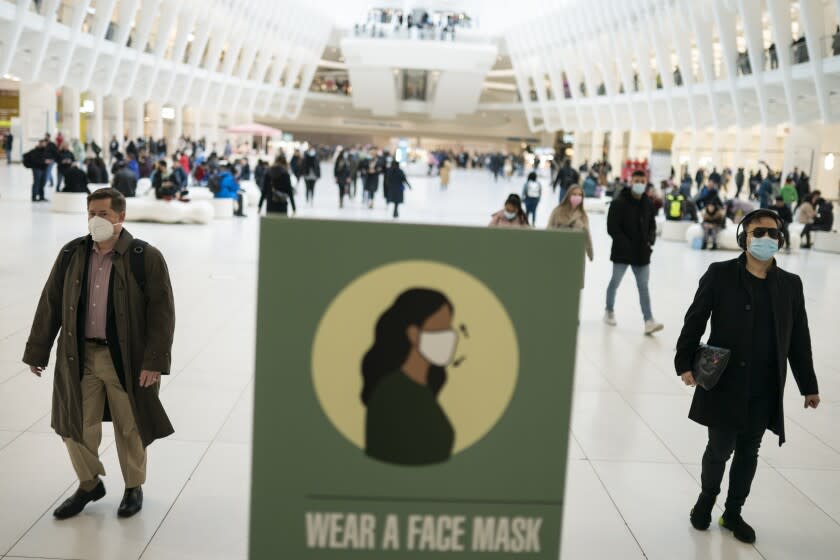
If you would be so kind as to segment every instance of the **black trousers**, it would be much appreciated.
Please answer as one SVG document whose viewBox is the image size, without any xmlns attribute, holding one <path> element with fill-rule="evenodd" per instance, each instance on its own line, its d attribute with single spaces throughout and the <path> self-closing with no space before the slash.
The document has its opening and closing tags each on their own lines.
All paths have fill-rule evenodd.
<svg viewBox="0 0 840 560">
<path fill-rule="evenodd" d="M 734 457 L 730 466 L 728 495 L 725 505 L 725 511 L 735 514 L 739 514 L 749 495 L 757 467 L 758 453 L 764 432 L 768 427 L 777 405 L 775 396 L 752 397 L 749 403 L 749 419 L 747 429 L 740 431 L 708 428 L 709 440 L 702 461 L 702 471 L 701 478 L 702 494 L 710 498 L 715 498 L 721 492 L 720 488 L 727 462 L 734 452 Z"/>
<path fill-rule="evenodd" d="M 308 202 L 314 200 L 314 192 L 316 180 L 312 179 L 305 179 L 306 191 L 306 201 Z"/>
</svg>

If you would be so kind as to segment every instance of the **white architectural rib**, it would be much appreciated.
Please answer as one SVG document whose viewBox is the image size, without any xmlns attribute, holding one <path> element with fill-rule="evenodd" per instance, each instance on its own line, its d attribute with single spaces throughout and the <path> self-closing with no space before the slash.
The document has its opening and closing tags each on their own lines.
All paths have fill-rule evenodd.
<svg viewBox="0 0 840 560">
<path fill-rule="evenodd" d="M 823 67 L 822 36 L 821 32 L 822 24 L 822 15 L 823 9 L 821 0 L 800 0 L 800 14 L 809 56 L 809 66 L 815 89 L 822 122 L 831 122 L 831 113 L 828 101 L 828 85 L 824 73 Z"/>
<path fill-rule="evenodd" d="M 738 84 L 738 79 L 736 62 L 738 57 L 735 22 L 735 14 L 727 10 L 722 0 L 713 0 L 713 11 L 718 28 L 723 57 L 724 66 L 726 70 L 728 90 L 734 110 L 736 125 L 740 128 L 744 127 L 743 105 Z"/>
<path fill-rule="evenodd" d="M 68 75 L 79 38 L 82 32 L 81 28 L 91 1 L 92 0 L 80 0 L 74 10 L 71 24 L 69 25 L 71 33 L 70 39 L 64 48 L 64 57 L 60 65 L 57 77 L 56 85 L 66 84 Z"/>
<path fill-rule="evenodd" d="M 695 79 L 693 66 L 691 56 L 691 47 L 685 21 L 681 18 L 673 18 L 671 27 L 673 38 L 676 48 L 682 82 L 682 87 L 685 91 L 689 110 L 691 126 L 693 130 L 698 130 L 698 113 L 697 100 L 695 96 Z"/>
<path fill-rule="evenodd" d="M 102 51 L 106 33 L 110 24 L 115 6 L 117 0 L 101 0 L 97 4 L 96 18 L 93 32 L 94 44 L 92 52 L 88 57 L 87 64 L 81 84 L 81 90 L 86 91 L 90 89 L 91 82 L 99 59 Z"/>
<path fill-rule="evenodd" d="M 143 101 L 148 101 L 152 98 L 152 93 L 158 85 L 158 79 L 161 69 L 164 64 L 164 55 L 168 46 L 170 36 L 177 21 L 179 16 L 179 11 L 174 0 L 165 4 L 157 25 L 156 40 L 152 54 L 155 60 L 151 70 L 151 76 L 145 84 L 146 88 L 142 98 Z"/>
<path fill-rule="evenodd" d="M 24 20 L 31 4 L 31 0 L 16 0 L 15 20 L 11 25 L 11 34 L 4 39 L 4 55 L 2 61 L 0 61 L 0 73 L 7 74 L 11 67 L 13 57 L 17 49 L 24 26 Z M 48 41 L 50 37 L 42 37 L 42 41 Z"/>
<path fill-rule="evenodd" d="M 182 17 L 179 18 L 175 40 L 172 51 L 172 55 L 168 62 L 169 70 L 169 80 L 160 99 L 163 104 L 172 100 L 172 94 L 176 84 L 183 77 L 179 70 L 183 65 L 183 58 L 191 35 L 193 34 L 199 14 L 199 8 L 195 6 L 191 8 L 187 8 L 186 13 L 182 12 Z"/>
<path fill-rule="evenodd" d="M 113 39 L 115 48 L 111 59 L 111 63 L 108 68 L 108 73 L 105 81 L 104 94 L 107 96 L 112 94 L 118 70 L 122 65 L 128 49 L 126 45 L 131 29 L 131 22 L 134 21 L 141 0 L 123 0 L 120 4 L 118 20 L 118 29 Z"/>
<path fill-rule="evenodd" d="M 134 59 L 126 84 L 124 92 L 126 97 L 137 97 L 133 95 L 140 67 L 140 62 L 144 54 L 152 29 L 152 27 L 158 15 L 162 0 L 146 0 L 148 5 L 144 4 L 143 9 L 138 12 L 141 19 L 138 23 L 134 39 L 132 42 L 132 48 Z"/>
<path fill-rule="evenodd" d="M 713 58 L 714 55 L 711 40 L 712 27 L 710 19 L 704 16 L 694 0 L 683 0 L 683 6 L 687 6 L 689 10 L 689 19 L 691 23 L 697 45 L 705 85 L 707 92 L 709 105 L 715 127 L 720 128 L 721 122 L 715 91 L 715 74 Z"/>
<path fill-rule="evenodd" d="M 750 0 L 737 0 L 737 7 L 740 15 L 746 41 L 755 92 L 758 100 L 762 126 L 769 126 L 767 91 L 764 84 L 765 66 L 765 57 L 762 32 L 762 20 L 761 3 Z"/>
<path fill-rule="evenodd" d="M 56 23 L 57 11 L 60 4 L 60 0 L 48 0 L 44 5 L 44 10 L 42 22 L 42 26 L 40 30 L 40 38 L 30 65 L 30 81 L 39 81 L 39 76 L 45 60 L 48 48 L 52 39 L 52 29 Z M 6 55 L 13 55 L 16 50 L 10 48 Z"/>
<path fill-rule="evenodd" d="M 788 47 L 791 43 L 792 38 L 790 8 L 789 2 L 785 0 L 767 0 L 768 9 L 771 23 L 771 30 L 777 53 L 779 68 L 782 74 L 789 119 L 792 125 L 798 124 L 799 119 L 796 109 L 792 71 L 791 51 Z"/>
</svg>

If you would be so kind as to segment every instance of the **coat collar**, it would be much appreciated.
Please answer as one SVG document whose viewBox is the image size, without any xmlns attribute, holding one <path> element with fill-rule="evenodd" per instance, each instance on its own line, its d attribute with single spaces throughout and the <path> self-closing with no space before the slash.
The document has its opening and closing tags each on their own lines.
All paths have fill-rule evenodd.
<svg viewBox="0 0 840 560">
<path fill-rule="evenodd" d="M 123 255 L 128 252 L 134 239 L 132 235 L 127 230 L 123 228 L 120 234 L 120 236 L 113 250 L 115 254 Z M 80 244 L 84 244 L 88 246 L 89 250 L 92 248 L 93 243 L 91 235 L 88 235 L 80 239 Z"/>
<path fill-rule="evenodd" d="M 120 234 L 120 236 L 114 248 L 115 253 L 122 255 L 126 254 L 129 250 L 132 242 L 134 238 L 124 227 Z"/>
<path fill-rule="evenodd" d="M 773 263 L 770 269 L 768 270 L 767 279 L 775 279 L 777 276 L 779 271 L 777 262 L 774 257 Z M 747 259 L 746 252 L 742 252 L 742 254 L 738 257 L 737 261 L 740 265 L 741 270 L 745 273 L 749 273 L 746 268 Z"/>
</svg>

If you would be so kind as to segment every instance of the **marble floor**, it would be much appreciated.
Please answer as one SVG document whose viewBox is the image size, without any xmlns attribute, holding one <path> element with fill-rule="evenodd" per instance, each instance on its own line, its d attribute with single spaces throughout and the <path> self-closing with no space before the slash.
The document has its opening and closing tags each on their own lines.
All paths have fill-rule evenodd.
<svg viewBox="0 0 840 560">
<path fill-rule="evenodd" d="M 107 426 L 102 449 L 109 494 L 72 521 L 56 522 L 50 512 L 76 488 L 63 443 L 50 429 L 51 370 L 38 380 L 20 361 L 40 290 L 60 246 L 86 231 L 85 216 L 50 214 L 48 206 L 29 203 L 29 174 L 22 167 L 0 165 L 0 444 L 0 558 L 198 560 L 246 558 L 247 542 L 258 217 L 195 225 L 130 224 L 130 231 L 160 247 L 169 262 L 176 298 L 178 320 L 171 375 L 163 381 L 161 396 L 176 428 L 175 435 L 151 446 L 143 514 L 126 521 L 115 516 L 122 488 L 112 434 Z M 588 268 L 582 305 L 561 557 L 571 559 L 836 559 L 840 548 L 840 403 L 840 328 L 831 300 L 840 285 L 840 256 L 809 252 L 780 256 L 780 265 L 803 277 L 823 403 L 819 409 L 805 411 L 792 379 L 787 390 L 788 443 L 780 449 L 771 435 L 766 436 L 753 492 L 743 514 L 757 529 L 758 541 L 754 546 L 741 544 L 715 527 L 701 534 L 691 528 L 686 517 L 699 489 L 699 464 L 706 433 L 686 418 L 692 390 L 683 386 L 672 371 L 673 348 L 698 279 L 711 261 L 732 258 L 734 253 L 700 253 L 677 243 L 659 242 L 653 257 L 651 284 L 655 315 L 666 327 L 657 337 L 645 337 L 634 284 L 629 276 L 620 288 L 615 329 L 601 323 L 604 294 L 610 271 L 604 216 L 593 215 L 595 260 Z M 521 181 L 495 183 L 482 171 L 454 171 L 450 191 L 441 193 L 434 178 L 409 177 L 415 189 L 406 193 L 403 221 L 484 226 L 509 192 L 521 191 Z M 300 208 L 300 217 L 391 220 L 383 205 L 370 212 L 357 201 L 339 212 L 335 185 L 325 179 L 319 185 L 314 206 Z M 546 197 L 539 211 L 538 226 L 545 225 L 552 206 Z"/>
</svg>

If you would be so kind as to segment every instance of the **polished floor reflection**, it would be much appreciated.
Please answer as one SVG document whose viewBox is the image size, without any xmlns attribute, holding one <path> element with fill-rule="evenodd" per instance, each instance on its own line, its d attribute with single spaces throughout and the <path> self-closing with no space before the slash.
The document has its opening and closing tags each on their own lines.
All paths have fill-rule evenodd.
<svg viewBox="0 0 840 560">
<path fill-rule="evenodd" d="M 176 428 L 175 435 L 151 446 L 144 511 L 134 519 L 120 521 L 115 514 L 123 491 L 113 440 L 106 430 L 102 449 L 108 495 L 71 521 L 55 522 L 50 512 L 76 488 L 64 446 L 49 426 L 52 372 L 38 380 L 20 361 L 39 292 L 61 245 L 86 231 L 85 216 L 53 214 L 28 200 L 29 175 L 22 167 L 0 168 L 0 429 L 0 558 L 228 560 L 247 557 L 247 537 L 258 221 L 255 216 L 198 226 L 129 224 L 132 233 L 158 246 L 167 258 L 172 275 L 178 316 L 172 375 L 164 380 L 161 396 Z M 673 347 L 698 279 L 710 262 L 734 257 L 735 253 L 690 251 L 682 244 L 659 242 L 654 253 L 651 285 L 655 317 L 667 326 L 657 337 L 645 337 L 633 279 L 627 277 L 618 294 L 618 327 L 610 328 L 601 322 L 610 267 L 604 217 L 592 215 L 596 260 L 588 267 L 582 304 L 561 558 L 578 560 L 647 558 L 666 560 L 696 558 L 835 559 L 840 545 L 840 367 L 840 326 L 832 304 L 840 281 L 840 256 L 807 252 L 779 257 L 782 266 L 803 276 L 823 402 L 818 411 L 805 410 L 791 377 L 786 397 L 788 443 L 781 449 L 772 435 L 766 435 L 753 493 L 743 513 L 759 534 L 755 547 L 741 544 L 715 527 L 703 534 L 691 529 L 687 514 L 699 489 L 699 462 L 705 442 L 704 430 L 686 419 L 692 389 L 684 388 L 672 371 Z M 485 172 L 454 172 L 449 192 L 441 193 L 435 179 L 409 176 L 415 189 L 406 193 L 403 221 L 484 226 L 509 193 L 522 191 L 521 181 L 495 183 Z M 301 204 L 300 217 L 392 220 L 380 199 L 372 212 L 356 201 L 340 212 L 336 185 L 327 179 L 319 182 L 314 208 Z M 539 210 L 538 225 L 544 225 L 552 208 L 547 197 Z M 523 274 L 522 285 L 541 280 Z"/>
</svg>

